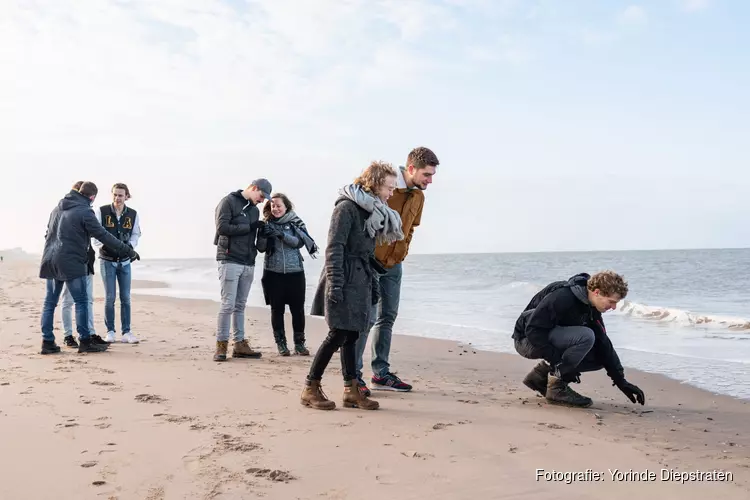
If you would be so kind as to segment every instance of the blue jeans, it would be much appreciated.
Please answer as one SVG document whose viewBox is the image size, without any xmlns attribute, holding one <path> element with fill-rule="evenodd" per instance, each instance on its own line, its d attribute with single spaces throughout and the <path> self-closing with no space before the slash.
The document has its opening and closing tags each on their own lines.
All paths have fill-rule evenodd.
<svg viewBox="0 0 750 500">
<path fill-rule="evenodd" d="M 357 377 L 362 379 L 363 357 L 369 333 L 372 333 L 372 359 L 371 363 L 373 374 L 377 377 L 383 377 L 390 372 L 389 356 L 391 344 L 393 326 L 398 314 L 402 276 L 402 264 L 399 263 L 379 277 L 380 299 L 371 312 L 368 329 L 360 333 L 356 346 L 356 361 Z"/>
<path fill-rule="evenodd" d="M 130 333 L 131 327 L 131 265 L 129 261 L 125 262 L 112 262 L 100 259 L 101 265 L 101 271 L 105 292 L 105 324 L 108 332 L 116 332 L 115 325 L 115 304 L 117 286 L 119 282 L 120 302 L 120 311 L 122 330 L 122 335 Z"/>
<path fill-rule="evenodd" d="M 73 332 L 72 327 L 72 313 L 74 302 L 69 286 L 65 286 L 64 288 L 62 304 L 62 318 L 64 333 L 65 336 L 71 336 Z M 88 327 L 90 335 L 95 335 L 93 302 L 93 275 L 88 275 L 84 277 L 86 285 L 88 304 Z"/>
<path fill-rule="evenodd" d="M 41 324 L 43 341 L 54 341 L 55 337 L 53 332 L 55 311 L 64 285 L 67 287 L 71 294 L 75 305 L 77 330 L 80 340 L 84 341 L 90 339 L 90 334 L 88 326 L 88 296 L 86 286 L 85 276 L 67 281 L 61 281 L 49 279 L 46 285 L 46 295 L 43 308 Z"/>
<path fill-rule="evenodd" d="M 231 325 L 234 335 L 234 341 L 239 342 L 245 339 L 245 308 L 254 277 L 254 267 L 232 262 L 218 262 L 218 269 L 221 291 L 221 302 L 217 322 L 217 341 L 229 341 Z"/>
</svg>

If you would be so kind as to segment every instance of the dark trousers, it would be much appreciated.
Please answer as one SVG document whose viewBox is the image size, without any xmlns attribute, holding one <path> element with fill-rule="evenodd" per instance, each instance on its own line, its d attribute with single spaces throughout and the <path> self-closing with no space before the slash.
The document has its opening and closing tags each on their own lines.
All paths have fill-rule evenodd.
<svg viewBox="0 0 750 500">
<path fill-rule="evenodd" d="M 356 379 L 355 350 L 355 346 L 360 332 L 336 329 L 332 329 L 317 351 L 311 366 L 307 379 L 312 380 L 320 381 L 326 368 L 335 352 L 341 347 L 341 364 L 344 381 L 350 381 Z"/>
<path fill-rule="evenodd" d="M 304 308 L 306 283 L 304 272 L 292 273 L 285 274 L 264 270 L 262 282 L 266 303 L 271 306 L 271 323 L 276 342 L 286 342 L 285 323 L 284 313 L 288 304 L 292 318 L 293 336 L 295 344 L 305 344 L 305 317 Z"/>
<path fill-rule="evenodd" d="M 546 360 L 549 364 L 558 365 L 560 373 L 565 374 L 580 373 L 600 370 L 604 365 L 597 359 L 593 348 L 595 341 L 595 334 L 589 327 L 577 326 L 561 327 L 559 326 L 552 329 L 549 335 L 549 341 L 561 355 L 560 359 Z M 515 341 L 515 347 L 518 353 L 529 359 L 537 359 L 542 358 L 535 348 L 525 339 Z"/>
</svg>

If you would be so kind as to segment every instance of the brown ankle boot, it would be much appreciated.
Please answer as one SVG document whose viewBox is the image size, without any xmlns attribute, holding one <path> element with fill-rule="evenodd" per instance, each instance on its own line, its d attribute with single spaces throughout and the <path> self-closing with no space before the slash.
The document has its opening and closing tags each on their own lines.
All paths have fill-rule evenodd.
<svg viewBox="0 0 750 500">
<path fill-rule="evenodd" d="M 323 392 L 322 390 L 320 381 L 308 380 L 301 396 L 301 404 L 316 409 L 327 410 L 331 410 L 335 409 L 335 403 L 329 400 Z"/>
<path fill-rule="evenodd" d="M 546 398 L 550 403 L 568 406 L 585 408 L 591 406 L 593 402 L 591 399 L 576 392 L 570 388 L 568 384 L 561 379 L 550 374 L 548 378 L 548 383 L 547 387 Z"/>
<path fill-rule="evenodd" d="M 213 358 L 215 362 L 216 361 L 226 361 L 227 357 L 228 341 L 216 341 L 216 350 Z"/>
<path fill-rule="evenodd" d="M 234 343 L 232 357 L 239 358 L 252 358 L 257 359 L 262 357 L 262 353 L 252 350 L 245 338 L 241 341 Z"/>
<path fill-rule="evenodd" d="M 343 398 L 343 406 L 349 408 L 358 408 L 368 410 L 376 410 L 380 407 L 377 401 L 370 399 L 362 393 L 359 389 L 357 381 L 354 380 L 345 382 L 345 386 Z"/>
</svg>

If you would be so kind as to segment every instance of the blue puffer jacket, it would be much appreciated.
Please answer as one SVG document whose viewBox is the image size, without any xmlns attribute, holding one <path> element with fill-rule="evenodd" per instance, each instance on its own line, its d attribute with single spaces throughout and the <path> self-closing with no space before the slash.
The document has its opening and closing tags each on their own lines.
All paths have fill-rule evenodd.
<svg viewBox="0 0 750 500">
<path fill-rule="evenodd" d="M 283 233 L 283 237 L 275 236 L 269 237 L 264 234 L 259 234 L 256 243 L 257 250 L 260 252 L 265 252 L 264 269 L 274 272 L 287 274 L 304 271 L 303 260 L 300 250 L 304 245 L 304 241 L 299 237 L 290 223 L 280 225 L 270 221 L 266 224 L 272 228 L 278 229 Z"/>
</svg>

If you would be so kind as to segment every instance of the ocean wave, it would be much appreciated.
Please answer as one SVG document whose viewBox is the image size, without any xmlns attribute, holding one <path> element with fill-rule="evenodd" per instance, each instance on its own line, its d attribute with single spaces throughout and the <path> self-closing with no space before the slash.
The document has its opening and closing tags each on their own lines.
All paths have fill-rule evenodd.
<svg viewBox="0 0 750 500">
<path fill-rule="evenodd" d="M 750 320 L 743 318 L 701 314 L 674 308 L 651 306 L 625 300 L 617 307 L 617 312 L 627 316 L 635 317 L 648 320 L 666 322 L 672 322 L 684 326 L 703 326 L 716 327 L 741 332 L 746 331 L 750 331 Z"/>
</svg>

